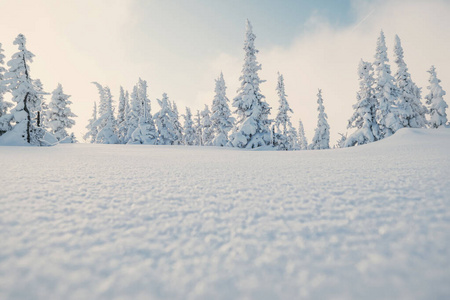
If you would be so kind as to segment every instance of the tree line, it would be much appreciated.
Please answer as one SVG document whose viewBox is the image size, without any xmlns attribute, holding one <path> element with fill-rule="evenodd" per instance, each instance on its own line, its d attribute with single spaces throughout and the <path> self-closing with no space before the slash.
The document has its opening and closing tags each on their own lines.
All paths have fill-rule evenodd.
<svg viewBox="0 0 450 300">
<path fill-rule="evenodd" d="M 99 92 L 99 101 L 94 103 L 94 109 L 84 139 L 92 143 L 116 144 L 187 145 L 247 148 L 270 147 L 280 150 L 330 149 L 330 129 L 321 90 L 317 92 L 318 119 L 313 140 L 308 144 L 301 119 L 296 129 L 291 120 L 292 110 L 287 99 L 283 75 L 279 73 L 276 87 L 279 105 L 275 118 L 271 119 L 271 109 L 260 89 L 262 81 L 257 73 L 262 69 L 256 58 L 258 51 L 254 45 L 255 37 L 251 24 L 247 19 L 244 49 L 245 54 L 239 89 L 231 104 L 226 94 L 226 85 L 222 72 L 215 81 L 215 93 L 210 109 L 208 105 L 193 115 L 190 108 L 186 107 L 184 114 L 180 116 L 177 106 L 165 92 L 157 102 L 160 109 L 152 116 L 151 100 L 147 96 L 148 83 L 140 78 L 130 93 L 120 87 L 117 113 L 110 88 L 93 81 Z M 447 105 L 443 98 L 445 92 L 441 86 L 434 66 L 430 67 L 429 92 L 425 97 L 427 106 L 422 103 L 421 89 L 413 81 L 406 64 L 400 38 L 396 35 L 394 51 L 397 70 L 395 74 L 391 73 L 384 34 L 381 30 L 377 43 L 374 62 L 360 61 L 358 68 L 359 86 L 353 113 L 347 125 L 353 132 L 348 136 L 344 133 L 334 147 L 347 147 L 370 143 L 392 135 L 401 128 L 435 128 L 446 126 L 448 121 L 446 113 Z M 32 145 L 46 145 L 53 139 L 58 142 L 76 142 L 75 136 L 66 131 L 74 125 L 68 94 L 64 94 L 60 84 L 53 92 L 51 102 L 46 106 L 41 82 L 30 78 L 28 65 L 34 55 L 25 48 L 25 36 L 20 34 L 14 42 L 20 48 L 8 63 L 9 70 L 2 68 L 3 57 L 0 43 L 0 134 L 13 133 Z M 3 99 L 4 92 L 10 92 L 15 106 Z M 181 125 L 180 117 L 184 119 Z"/>
</svg>

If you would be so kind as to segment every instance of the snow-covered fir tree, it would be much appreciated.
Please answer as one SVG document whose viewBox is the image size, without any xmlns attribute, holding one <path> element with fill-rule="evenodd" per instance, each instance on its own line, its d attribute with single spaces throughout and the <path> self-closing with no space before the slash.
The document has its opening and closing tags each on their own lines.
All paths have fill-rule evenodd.
<svg viewBox="0 0 450 300">
<path fill-rule="evenodd" d="M 317 126 L 310 148 L 314 150 L 325 149 L 330 149 L 329 143 L 330 137 L 330 127 L 327 120 L 327 114 L 325 113 L 325 109 L 323 103 L 322 92 L 320 88 L 317 95 L 318 99 L 317 101 L 319 114 Z"/>
<path fill-rule="evenodd" d="M 210 117 L 211 115 L 208 105 L 205 104 L 205 109 L 201 112 L 201 116 L 202 136 L 202 141 L 204 146 L 211 146 L 214 138 L 214 134 L 211 119 Z"/>
<path fill-rule="evenodd" d="M 398 114 L 400 113 L 395 106 L 395 103 L 397 98 L 398 92 L 394 82 L 394 78 L 391 74 L 390 65 L 388 64 L 389 60 L 387 56 L 387 49 L 384 34 L 382 30 L 377 41 L 376 51 L 374 64 L 375 68 L 375 96 L 378 102 L 377 111 L 377 122 L 379 126 L 380 139 L 390 136 L 402 127 Z"/>
<path fill-rule="evenodd" d="M 201 114 L 199 110 L 198 109 L 194 120 L 194 128 L 196 135 L 195 145 L 200 146 L 202 146 L 203 145 L 202 136 L 203 135 L 201 121 Z"/>
<path fill-rule="evenodd" d="M 259 86 L 263 81 L 258 77 L 258 71 L 261 70 L 261 65 L 257 62 L 256 57 L 257 50 L 254 44 L 255 36 L 252 31 L 252 26 L 247 19 L 246 30 L 246 36 L 244 46 L 245 55 L 244 64 L 242 70 L 242 76 L 240 77 L 241 85 L 238 91 L 238 95 L 234 98 L 232 106 L 236 108 L 237 120 L 233 132 L 230 136 L 230 145 L 235 147 L 244 148 L 254 148 L 272 144 L 272 135 L 270 127 L 271 119 L 269 121 L 270 107 L 264 99 L 265 97 L 261 94 Z"/>
<path fill-rule="evenodd" d="M 279 98 L 279 104 L 278 111 L 277 115 L 275 119 L 275 128 L 274 145 L 280 150 L 293 150 L 298 147 L 296 130 L 293 128 L 289 114 L 293 112 L 289 105 L 285 91 L 284 79 L 282 75 L 278 73 L 278 79 L 277 86 L 276 90 Z"/>
<path fill-rule="evenodd" d="M 12 135 L 19 139 L 23 139 L 24 142 L 35 145 L 40 145 L 45 132 L 36 126 L 36 117 L 37 113 L 40 109 L 39 97 L 32 80 L 30 74 L 28 63 L 33 61 L 34 56 L 26 47 L 26 39 L 24 35 L 20 34 L 15 39 L 14 44 L 18 45 L 19 51 L 13 55 L 11 60 L 8 63 L 9 68 L 5 75 L 6 88 L 12 93 L 12 99 L 16 104 L 9 114 L 2 118 L 3 127 L 9 127 Z"/>
<path fill-rule="evenodd" d="M 187 106 L 185 115 L 183 115 L 184 119 L 183 138 L 183 144 L 191 146 L 196 144 L 196 140 L 197 138 L 196 133 L 194 127 L 194 123 L 192 119 L 192 115 L 191 111 Z"/>
<path fill-rule="evenodd" d="M 127 134 L 125 139 L 127 142 L 131 140 L 133 132 L 138 128 L 139 124 L 139 120 L 141 112 L 141 102 L 139 101 L 138 92 L 138 85 L 135 85 L 131 94 L 130 105 L 129 113 L 127 115 Z"/>
<path fill-rule="evenodd" d="M 291 147 L 290 151 L 291 150 L 301 150 L 300 146 L 298 142 L 298 133 L 296 128 L 291 124 L 288 128 L 287 136 L 288 138 L 288 143 Z"/>
<path fill-rule="evenodd" d="M 4 80 L 4 75 L 6 71 L 6 70 L 3 65 L 4 65 L 4 59 L 5 57 L 3 53 L 2 45 L 0 42 L 0 136 L 11 129 L 10 122 L 9 123 L 10 118 L 11 117 L 7 116 L 8 110 L 12 105 L 12 104 L 6 101 L 4 97 L 5 94 L 7 90 L 6 84 Z"/>
<path fill-rule="evenodd" d="M 157 99 L 158 102 L 161 108 L 160 111 L 155 114 L 154 119 L 158 130 L 159 140 L 158 144 L 163 145 L 172 145 L 176 142 L 178 138 L 177 134 L 177 130 L 175 127 L 174 122 L 175 116 L 171 106 L 170 102 L 166 93 L 164 93 L 161 100 Z"/>
<path fill-rule="evenodd" d="M 58 141 L 71 142 L 69 143 L 75 142 L 71 140 L 67 130 L 68 129 L 75 125 L 75 121 L 71 118 L 77 117 L 71 110 L 69 105 L 73 103 L 69 100 L 70 95 L 64 94 L 63 89 L 61 84 L 58 84 L 57 88 L 52 92 L 52 97 L 50 102 L 48 111 L 47 116 L 47 124 L 51 131 Z"/>
<path fill-rule="evenodd" d="M 119 141 L 121 144 L 125 144 L 128 142 L 127 137 L 128 126 L 127 121 L 127 113 L 129 110 L 128 105 L 129 107 L 128 99 L 124 90 L 122 86 L 120 86 L 119 104 L 118 108 L 117 123 L 118 128 L 117 129 L 117 133 Z"/>
<path fill-rule="evenodd" d="M 347 133 L 343 134 L 344 133 L 337 133 L 341 136 L 340 137 L 337 141 L 336 143 L 333 147 L 333 149 L 338 148 L 342 148 L 346 147 Z"/>
<path fill-rule="evenodd" d="M 179 145 L 183 144 L 183 127 L 180 122 L 179 119 L 179 114 L 177 106 L 175 102 L 173 100 L 172 105 L 172 109 L 174 116 L 174 126 L 176 133 L 177 138 L 174 142 L 175 145 Z"/>
<path fill-rule="evenodd" d="M 397 105 L 399 112 L 399 116 L 402 127 L 419 128 L 426 127 L 427 122 L 426 119 L 427 108 L 421 103 L 421 90 L 412 80 L 406 64 L 404 60 L 404 53 L 400 39 L 396 34 L 394 52 L 395 56 L 395 62 L 398 68 L 395 77 L 398 94 Z"/>
<path fill-rule="evenodd" d="M 142 144 L 148 144 L 153 145 L 157 144 L 158 140 L 158 135 L 151 112 L 151 108 L 150 101 L 147 95 L 147 82 L 139 78 L 138 86 L 137 91 L 137 97 L 140 104 L 141 111 L 140 112 L 138 126 L 132 134 L 130 139 L 127 143 Z"/>
<path fill-rule="evenodd" d="M 224 78 L 222 72 L 217 80 L 215 80 L 215 95 L 213 100 L 212 109 L 211 119 L 212 125 L 212 129 L 214 134 L 214 138 L 211 145 L 218 146 L 226 146 L 228 142 L 228 134 L 232 127 L 233 127 L 234 119 L 231 115 L 231 112 L 228 104 L 229 100 L 226 96 L 226 87 Z"/>
<path fill-rule="evenodd" d="M 353 106 L 354 112 L 348 123 L 348 128 L 356 128 L 356 131 L 346 138 L 344 146 L 347 147 L 365 144 L 376 141 L 380 138 L 379 129 L 376 118 L 377 106 L 377 100 L 375 96 L 374 86 L 373 67 L 371 63 L 361 60 L 358 67 L 359 89 L 356 96 L 357 100 Z"/>
<path fill-rule="evenodd" d="M 83 138 L 83 139 L 88 141 L 91 143 L 96 143 L 97 133 L 98 135 L 98 129 L 96 125 L 97 123 L 97 106 L 95 101 L 94 104 L 93 113 L 91 119 L 89 119 L 88 124 L 86 127 L 88 131 L 86 133 Z"/>
<path fill-rule="evenodd" d="M 109 87 L 104 87 L 98 83 L 94 82 L 99 91 L 100 99 L 99 111 L 99 115 L 96 125 L 98 129 L 98 133 L 96 138 L 96 142 L 102 144 L 117 144 L 119 141 L 116 134 L 116 122 L 114 117 L 112 96 Z"/>
<path fill-rule="evenodd" d="M 48 106 L 46 102 L 45 101 L 44 95 L 48 95 L 49 94 L 44 91 L 43 85 L 39 78 L 33 81 L 33 83 L 37 92 L 37 103 L 40 103 L 40 111 L 37 111 L 37 117 L 36 115 L 37 121 L 37 125 L 38 127 L 47 128 L 47 120 Z"/>
<path fill-rule="evenodd" d="M 429 81 L 429 85 L 427 88 L 429 91 L 428 95 L 426 95 L 426 102 L 429 106 L 429 113 L 430 111 L 429 120 L 429 124 L 431 128 L 438 128 L 442 126 L 445 126 L 448 120 L 446 110 L 449 107 L 443 97 L 446 93 L 442 88 L 440 84 L 441 80 L 437 78 L 436 70 L 433 65 L 428 72 L 430 74 Z"/>
<path fill-rule="evenodd" d="M 303 121 L 299 120 L 298 135 L 298 141 L 299 149 L 302 150 L 307 150 L 308 148 L 308 144 L 306 136 L 304 131 L 304 127 L 302 122 Z"/>
</svg>

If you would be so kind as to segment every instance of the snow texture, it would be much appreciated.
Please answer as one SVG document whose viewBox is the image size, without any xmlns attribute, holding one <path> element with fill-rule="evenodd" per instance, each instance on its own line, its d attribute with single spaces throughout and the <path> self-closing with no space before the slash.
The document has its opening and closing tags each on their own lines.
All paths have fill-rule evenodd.
<svg viewBox="0 0 450 300">
<path fill-rule="evenodd" d="M 448 299 L 450 295 L 450 210 L 450 129 L 402 129 L 390 138 L 359 147 L 319 151 L 241 151 L 229 148 L 133 145 L 70 144 L 47 148 L 27 147 L 0 147 L 3 168 L 9 171 L 0 173 L 0 299 Z"/>
</svg>

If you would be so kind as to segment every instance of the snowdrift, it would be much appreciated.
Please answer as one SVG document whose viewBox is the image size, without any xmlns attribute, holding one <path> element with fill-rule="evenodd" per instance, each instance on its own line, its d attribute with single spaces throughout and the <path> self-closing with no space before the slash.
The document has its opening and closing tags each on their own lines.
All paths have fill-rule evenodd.
<svg viewBox="0 0 450 300">
<path fill-rule="evenodd" d="M 61 144 L 55 147 L 0 147 L 1 166 L 5 172 L 0 172 L 0 299 L 339 299 L 447 299 L 450 295 L 450 163 L 449 155 L 450 131 L 405 129 L 385 140 L 368 145 L 336 150 L 304 151 L 237 151 L 212 147 L 124 145 Z"/>
</svg>

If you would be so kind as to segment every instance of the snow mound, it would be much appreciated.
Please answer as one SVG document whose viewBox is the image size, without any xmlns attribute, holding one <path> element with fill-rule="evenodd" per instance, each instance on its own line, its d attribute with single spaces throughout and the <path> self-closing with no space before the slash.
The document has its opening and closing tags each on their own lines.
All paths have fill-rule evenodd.
<svg viewBox="0 0 450 300">
<path fill-rule="evenodd" d="M 213 147 L 100 145 L 96 144 L 66 144 L 53 147 L 0 147 L 1 166 L 5 171 L 0 173 L 0 299 L 446 299 L 450 296 L 450 130 L 402 130 L 385 140 L 367 145 L 336 150 L 310 151 L 239 151 Z"/>
<path fill-rule="evenodd" d="M 20 124 L 14 127 L 13 130 L 7 132 L 0 136 L 0 146 L 29 146 L 24 137 L 21 136 L 21 134 L 24 130 L 23 126 L 19 126 L 23 124 Z"/>
</svg>

